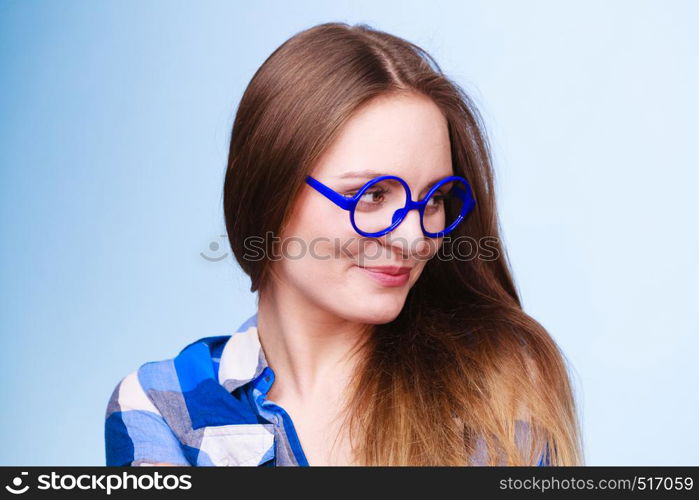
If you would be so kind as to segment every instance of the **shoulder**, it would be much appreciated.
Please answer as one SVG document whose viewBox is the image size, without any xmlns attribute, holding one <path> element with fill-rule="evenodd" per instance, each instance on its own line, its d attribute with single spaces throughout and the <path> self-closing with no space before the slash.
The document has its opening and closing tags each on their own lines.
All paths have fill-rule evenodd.
<svg viewBox="0 0 699 500">
<path fill-rule="evenodd" d="M 140 373 L 150 365 L 161 367 L 160 372 L 167 373 L 164 362 L 147 363 L 123 377 L 116 385 L 109 399 L 105 414 L 104 430 L 106 461 L 106 466 L 144 465 L 161 462 L 173 463 L 186 466 L 189 462 L 185 456 L 175 433 L 168 423 L 160 410 L 148 395 L 141 381 Z"/>
<path fill-rule="evenodd" d="M 159 404 L 164 399 L 175 398 L 180 394 L 188 390 L 188 385 L 201 378 L 216 376 L 221 352 L 230 335 L 203 337 L 184 346 L 177 355 L 166 359 L 145 362 L 119 380 L 112 392 L 107 410 L 107 418 L 113 411 L 139 410 L 157 413 Z"/>
<path fill-rule="evenodd" d="M 137 407 L 148 407 L 146 394 L 152 391 L 165 392 L 181 392 L 186 389 L 181 386 L 182 379 L 192 375 L 197 368 L 210 374 L 216 371 L 221 352 L 230 335 L 203 337 L 183 347 L 177 355 L 166 359 L 145 362 L 119 380 L 112 394 L 118 392 L 125 402 L 132 403 Z"/>
<path fill-rule="evenodd" d="M 159 462 L 187 465 L 191 463 L 186 446 L 190 417 L 184 394 L 188 389 L 187 384 L 196 383 L 194 379 L 215 378 L 217 367 L 216 353 L 231 335 L 201 338 L 182 348 L 179 354 L 171 358 L 143 363 L 120 379 L 112 391 L 105 412 L 105 440 L 107 465 L 147 465 Z"/>
<path fill-rule="evenodd" d="M 169 397 L 175 397 L 179 394 L 190 390 L 198 384 L 211 379 L 217 380 L 221 357 L 231 334 L 202 337 L 184 346 L 177 355 L 166 359 L 145 362 L 122 378 L 113 390 L 107 414 L 116 409 L 112 403 L 122 403 L 121 407 L 147 410 L 152 411 L 154 406 L 158 407 L 158 400 Z M 245 332 L 257 326 L 257 312 L 242 323 L 233 334 Z"/>
<path fill-rule="evenodd" d="M 180 349 L 177 355 L 167 359 L 146 362 L 121 380 L 125 381 L 129 376 L 135 376 L 144 391 L 187 391 L 191 385 L 195 384 L 205 378 L 216 378 L 218 371 L 220 360 L 226 345 L 233 335 L 248 331 L 251 326 L 257 326 L 257 312 L 242 323 L 233 334 L 203 337 L 191 342 Z"/>
<path fill-rule="evenodd" d="M 220 335 L 200 338 L 182 347 L 178 354 L 170 358 L 143 363 L 120 379 L 110 395 L 105 414 L 105 437 L 107 465 L 146 465 L 162 462 L 183 465 L 188 465 L 196 461 L 198 454 L 195 444 L 202 440 L 193 429 L 205 424 L 211 413 L 211 408 L 225 392 L 219 385 L 219 366 L 222 353 L 232 335 Z M 256 325 L 256 313 L 241 325 L 236 332 L 246 331 L 251 325 Z"/>
</svg>

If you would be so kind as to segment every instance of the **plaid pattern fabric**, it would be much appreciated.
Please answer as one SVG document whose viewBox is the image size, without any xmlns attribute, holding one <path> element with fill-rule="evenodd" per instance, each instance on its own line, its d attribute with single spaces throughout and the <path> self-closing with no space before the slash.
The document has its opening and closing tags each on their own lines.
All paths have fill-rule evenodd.
<svg viewBox="0 0 699 500">
<path fill-rule="evenodd" d="M 265 398 L 275 378 L 265 358 L 257 333 L 257 313 L 246 321 L 231 335 L 204 337 L 188 345 L 174 358 L 146 363 L 120 380 L 110 396 L 105 415 L 106 466 L 143 466 L 161 462 L 187 466 L 307 466 L 307 461 L 290 417 L 282 408 Z M 526 427 L 518 427 L 518 435 L 526 436 Z M 549 465 L 543 456 L 537 465 Z"/>
<path fill-rule="evenodd" d="M 257 334 L 257 313 L 245 322 L 234 334 L 202 338 L 186 346 L 175 358 L 145 363 L 122 379 L 115 388 L 108 403 L 105 416 L 106 466 L 137 465 L 165 462 L 181 465 L 205 466 L 308 465 L 289 416 L 282 408 L 267 400 L 266 395 L 274 380 L 274 375 L 265 358 Z"/>
</svg>

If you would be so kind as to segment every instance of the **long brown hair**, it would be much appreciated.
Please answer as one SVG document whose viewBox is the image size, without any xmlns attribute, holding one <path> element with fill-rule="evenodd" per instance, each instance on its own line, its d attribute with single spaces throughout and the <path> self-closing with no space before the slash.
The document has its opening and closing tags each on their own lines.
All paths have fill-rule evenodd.
<svg viewBox="0 0 699 500">
<path fill-rule="evenodd" d="M 358 463 L 369 465 L 460 465 L 479 464 L 534 465 L 545 452 L 551 465 L 577 465 L 583 462 L 579 423 L 565 359 L 554 340 L 539 323 L 523 311 L 500 240 L 490 151 L 482 120 L 471 99 L 458 85 L 446 77 L 431 56 L 413 43 L 362 24 L 324 23 L 296 34 L 275 50 L 255 73 L 239 104 L 232 131 L 223 199 L 228 239 L 238 262 L 251 279 L 251 291 L 263 290 L 270 276 L 270 261 L 245 259 L 245 238 L 281 234 L 306 176 L 354 111 L 375 97 L 408 92 L 429 96 L 440 109 L 448 121 L 454 173 L 469 179 L 477 203 L 475 209 L 450 237 L 489 238 L 496 259 L 431 259 L 410 292 L 399 316 L 388 324 L 376 325 L 349 388 L 345 415 Z"/>
</svg>

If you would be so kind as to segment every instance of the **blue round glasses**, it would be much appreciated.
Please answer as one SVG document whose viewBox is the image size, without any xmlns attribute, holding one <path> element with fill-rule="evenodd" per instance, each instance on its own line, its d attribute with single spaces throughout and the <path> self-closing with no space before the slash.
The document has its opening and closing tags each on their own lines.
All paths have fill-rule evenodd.
<svg viewBox="0 0 699 500">
<path fill-rule="evenodd" d="M 410 210 L 419 210 L 422 231 L 427 237 L 438 238 L 450 233 L 476 205 L 468 181 L 461 176 L 449 176 L 435 183 L 421 201 L 413 201 L 409 186 L 401 177 L 390 175 L 383 175 L 366 182 L 356 193 L 348 196 L 341 194 L 310 176 L 305 179 L 307 183 L 339 207 L 350 212 L 350 221 L 356 232 L 365 237 L 377 237 L 387 234 L 398 226 Z"/>
</svg>

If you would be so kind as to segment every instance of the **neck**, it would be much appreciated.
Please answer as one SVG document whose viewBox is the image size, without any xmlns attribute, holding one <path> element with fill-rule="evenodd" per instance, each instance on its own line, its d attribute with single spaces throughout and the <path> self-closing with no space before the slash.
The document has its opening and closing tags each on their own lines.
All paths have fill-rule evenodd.
<svg viewBox="0 0 699 500">
<path fill-rule="evenodd" d="M 267 362 L 275 373 L 274 394 L 268 396 L 273 400 L 292 398 L 300 402 L 329 397 L 337 397 L 338 387 L 345 387 L 356 365 L 355 349 L 366 337 L 369 331 L 366 324 L 354 322 L 341 318 L 321 308 L 295 293 L 282 293 L 271 285 L 271 289 L 259 294 L 258 311 L 258 333 Z"/>
</svg>

